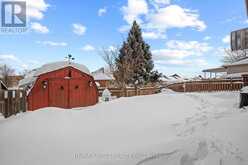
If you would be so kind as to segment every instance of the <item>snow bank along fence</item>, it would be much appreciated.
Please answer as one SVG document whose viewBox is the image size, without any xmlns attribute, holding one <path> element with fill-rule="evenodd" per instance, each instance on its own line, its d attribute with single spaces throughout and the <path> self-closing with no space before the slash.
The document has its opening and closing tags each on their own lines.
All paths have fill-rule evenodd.
<svg viewBox="0 0 248 165">
<path fill-rule="evenodd" d="M 197 81 L 193 81 L 178 83 L 167 85 L 167 88 L 177 92 L 202 92 L 221 91 L 236 91 L 240 90 L 243 86 L 244 83 L 242 79 L 237 79 L 239 80 L 209 80 Z"/>
<path fill-rule="evenodd" d="M 162 88 L 156 87 L 150 87 L 138 88 L 130 87 L 125 89 L 119 88 L 109 88 L 107 89 L 111 92 L 112 96 L 121 97 L 128 97 L 144 95 L 150 95 L 158 93 L 160 93 L 161 89 Z M 102 93 L 105 88 L 101 88 L 97 89 L 99 90 L 99 96 L 102 96 Z"/>
<path fill-rule="evenodd" d="M 12 115 L 14 115 L 20 112 L 25 112 L 26 110 L 26 91 L 22 90 L 1 90 L 0 93 L 0 113 L 2 113 L 5 118 L 9 117 Z"/>
</svg>

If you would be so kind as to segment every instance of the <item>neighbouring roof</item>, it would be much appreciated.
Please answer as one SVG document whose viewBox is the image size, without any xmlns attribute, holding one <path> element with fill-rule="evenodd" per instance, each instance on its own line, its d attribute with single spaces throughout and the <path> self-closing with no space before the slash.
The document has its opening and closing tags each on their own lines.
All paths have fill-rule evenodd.
<svg viewBox="0 0 248 165">
<path fill-rule="evenodd" d="M 94 78 L 94 80 L 113 80 L 113 77 L 111 75 L 104 73 L 94 73 L 92 74 Z"/>
<path fill-rule="evenodd" d="M 91 75 L 89 70 L 85 65 L 74 63 L 73 62 L 69 63 L 68 61 L 61 61 L 59 62 L 55 62 L 46 64 L 28 73 L 25 77 L 25 78 L 20 81 L 19 84 L 20 87 L 25 86 L 32 83 L 36 81 L 37 77 L 43 74 L 57 70 L 62 69 L 68 67 L 72 67 L 81 71 L 89 75 Z"/>
<path fill-rule="evenodd" d="M 203 72 L 208 72 L 215 73 L 226 72 L 226 68 L 222 67 L 218 67 L 220 68 L 214 68 L 203 70 Z"/>
<path fill-rule="evenodd" d="M 102 67 L 102 68 L 99 69 L 93 72 L 92 71 L 92 76 L 93 76 L 95 80 L 114 80 L 113 74 L 111 73 L 110 69 Z"/>
<path fill-rule="evenodd" d="M 247 75 L 248 73 L 248 72 L 243 72 L 241 73 L 237 73 L 229 74 L 221 76 L 223 78 L 234 78 L 232 79 L 237 78 L 241 78 L 243 74 L 244 75 Z"/>
<path fill-rule="evenodd" d="M 168 76 L 176 79 L 180 79 L 182 77 L 177 74 L 173 74 L 173 75 Z"/>
<path fill-rule="evenodd" d="M 236 62 L 230 63 L 231 64 L 226 64 L 218 68 L 214 68 L 208 69 L 203 70 L 203 72 L 217 73 L 226 72 L 226 68 L 228 67 L 235 66 L 244 65 L 248 65 L 248 57 L 246 57 Z"/>
<path fill-rule="evenodd" d="M 236 62 L 229 64 L 223 66 L 225 67 L 231 66 L 244 65 L 248 65 L 248 58 L 247 57 L 243 59 Z"/>
<path fill-rule="evenodd" d="M 164 75 L 165 76 L 160 77 L 159 80 L 162 81 L 167 81 L 171 79 L 169 78 L 168 77 Z"/>
</svg>

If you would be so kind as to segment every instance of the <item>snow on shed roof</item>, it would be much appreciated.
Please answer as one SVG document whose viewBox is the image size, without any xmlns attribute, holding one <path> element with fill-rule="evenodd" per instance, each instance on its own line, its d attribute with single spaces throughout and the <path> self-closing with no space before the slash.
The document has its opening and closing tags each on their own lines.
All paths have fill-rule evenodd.
<svg viewBox="0 0 248 165">
<path fill-rule="evenodd" d="M 39 68 L 32 71 L 28 74 L 26 75 L 24 79 L 23 79 L 19 82 L 19 86 L 25 86 L 32 83 L 36 81 L 37 77 L 43 74 L 57 70 L 68 67 L 72 67 L 77 69 L 89 75 L 91 75 L 89 70 L 85 65 L 74 63 L 70 63 L 67 61 L 59 61 L 61 62 L 57 62 L 49 63 L 44 65 Z"/>
<path fill-rule="evenodd" d="M 50 72 L 64 68 L 68 67 L 70 66 L 79 70 L 89 75 L 91 75 L 89 70 L 86 66 L 81 64 L 73 63 L 72 62 L 70 63 L 67 61 L 61 61 L 59 62 L 49 63 L 44 65 L 35 72 L 34 76 L 38 76 L 42 74 Z"/>
</svg>

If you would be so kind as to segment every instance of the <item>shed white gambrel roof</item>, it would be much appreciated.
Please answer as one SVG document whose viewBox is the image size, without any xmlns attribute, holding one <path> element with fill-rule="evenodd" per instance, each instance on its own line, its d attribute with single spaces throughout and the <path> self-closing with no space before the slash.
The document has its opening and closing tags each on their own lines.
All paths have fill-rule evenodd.
<svg viewBox="0 0 248 165">
<path fill-rule="evenodd" d="M 27 74 L 24 79 L 19 82 L 19 87 L 21 87 L 34 83 L 36 81 L 37 77 L 43 74 L 47 73 L 61 69 L 68 67 L 72 67 L 81 71 L 89 75 L 91 75 L 91 74 L 88 68 L 84 65 L 76 63 L 65 61 L 61 61 L 59 62 L 55 62 L 46 64 L 37 69 L 35 69 Z"/>
</svg>

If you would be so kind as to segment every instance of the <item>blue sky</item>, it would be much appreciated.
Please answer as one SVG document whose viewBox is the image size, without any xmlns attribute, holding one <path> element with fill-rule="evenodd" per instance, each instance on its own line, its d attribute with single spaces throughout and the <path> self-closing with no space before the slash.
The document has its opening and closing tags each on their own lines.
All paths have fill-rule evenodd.
<svg viewBox="0 0 248 165">
<path fill-rule="evenodd" d="M 109 48 L 120 45 L 127 36 L 127 31 L 131 23 L 134 19 L 138 21 L 142 28 L 145 41 L 150 44 L 155 63 L 155 68 L 166 75 L 177 73 L 187 76 L 192 76 L 200 74 L 202 69 L 221 65 L 221 60 L 223 57 L 223 48 L 229 48 L 229 35 L 231 31 L 243 28 L 247 28 L 248 24 L 243 0 L 210 0 L 206 1 L 194 0 L 83 0 L 75 0 L 71 1 L 61 0 L 27 0 L 28 24 L 29 32 L 24 34 L 0 35 L 0 62 L 8 64 L 19 72 L 24 69 L 33 69 L 45 63 L 64 60 L 64 58 L 67 54 L 71 54 L 76 58 L 76 62 L 81 63 L 87 66 L 93 71 L 105 65 L 99 54 L 100 49 L 104 47 Z"/>
</svg>

